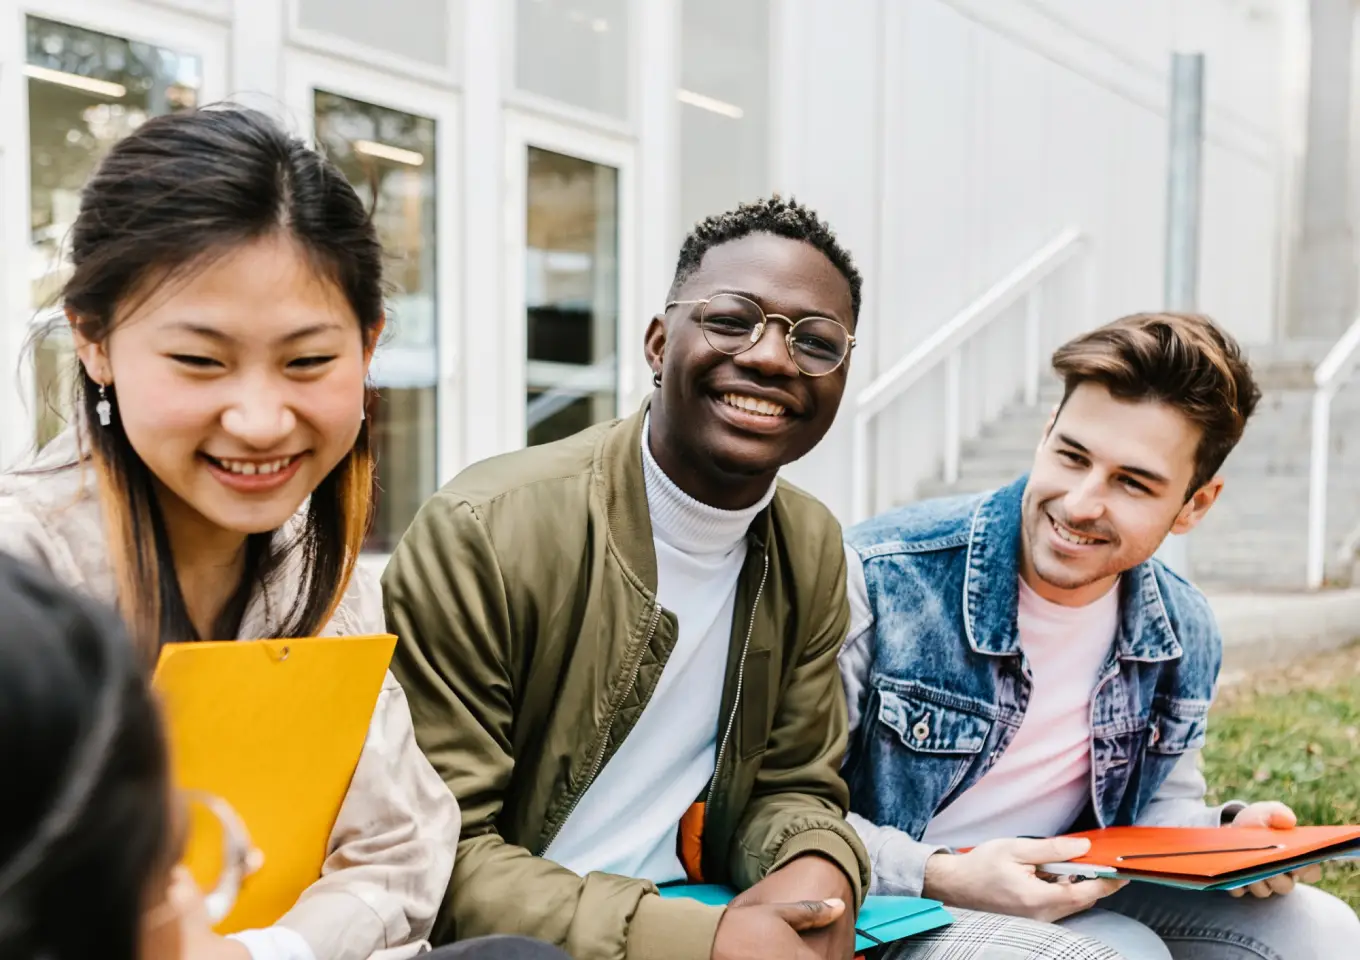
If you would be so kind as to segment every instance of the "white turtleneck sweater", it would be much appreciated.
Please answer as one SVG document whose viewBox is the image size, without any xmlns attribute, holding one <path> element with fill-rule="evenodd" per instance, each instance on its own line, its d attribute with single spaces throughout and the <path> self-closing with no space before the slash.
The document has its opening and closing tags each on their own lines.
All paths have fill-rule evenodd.
<svg viewBox="0 0 1360 960">
<path fill-rule="evenodd" d="M 774 498 L 774 484 L 761 501 L 745 510 L 727 511 L 701 504 L 680 490 L 663 472 L 649 451 L 650 422 L 644 425 L 641 453 L 657 563 L 659 603 L 678 618 L 678 637 L 657 687 L 637 723 L 583 796 L 543 856 L 578 873 L 605 872 L 663 883 L 686 879 L 676 848 L 678 825 L 685 812 L 706 790 L 715 770 L 721 706 L 738 580 L 747 552 L 746 534 L 754 518 Z"/>
</svg>

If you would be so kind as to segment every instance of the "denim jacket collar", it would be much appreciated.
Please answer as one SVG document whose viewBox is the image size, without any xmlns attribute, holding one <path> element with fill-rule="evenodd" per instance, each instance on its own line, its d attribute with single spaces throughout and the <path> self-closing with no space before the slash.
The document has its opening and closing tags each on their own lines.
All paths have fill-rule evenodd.
<svg viewBox="0 0 1360 960">
<path fill-rule="evenodd" d="M 1017 621 L 1019 560 L 1022 543 L 1022 499 L 1028 480 L 1027 475 L 982 501 L 973 514 L 969 533 L 963 592 L 964 627 L 969 644 L 976 653 L 993 656 L 1015 656 L 1021 652 Z M 1125 573 L 1120 580 L 1120 625 L 1116 645 L 1119 660 L 1161 662 L 1180 658 L 1183 652 L 1164 605 L 1151 562 L 1145 562 Z"/>
</svg>

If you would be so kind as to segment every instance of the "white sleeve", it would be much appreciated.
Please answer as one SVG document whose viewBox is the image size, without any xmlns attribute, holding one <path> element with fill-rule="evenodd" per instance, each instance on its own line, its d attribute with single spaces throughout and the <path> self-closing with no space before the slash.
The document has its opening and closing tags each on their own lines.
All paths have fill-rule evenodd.
<svg viewBox="0 0 1360 960">
<path fill-rule="evenodd" d="M 1235 800 L 1216 806 L 1208 806 L 1205 801 L 1206 781 L 1200 770 L 1198 750 L 1187 750 L 1173 768 L 1136 821 L 1139 826 L 1211 827 L 1227 826 L 1246 805 L 1245 801 Z"/>
<path fill-rule="evenodd" d="M 915 840 L 904 832 L 890 826 L 878 825 L 854 813 L 849 813 L 846 820 L 857 832 L 869 853 L 871 864 L 871 884 L 868 894 L 916 897 L 924 896 L 925 874 L 928 861 L 936 854 L 951 852 L 948 847 Z"/>
<path fill-rule="evenodd" d="M 267 928 L 243 931 L 227 937 L 243 944 L 249 951 L 253 960 L 317 960 L 308 942 L 298 933 L 281 925 Z"/>
<path fill-rule="evenodd" d="M 849 712 L 849 731 L 852 735 L 859 728 L 869 691 L 869 673 L 872 660 L 874 629 L 874 617 L 869 605 L 862 561 L 855 549 L 846 544 L 847 595 L 850 611 L 847 639 L 837 657 Z"/>
</svg>

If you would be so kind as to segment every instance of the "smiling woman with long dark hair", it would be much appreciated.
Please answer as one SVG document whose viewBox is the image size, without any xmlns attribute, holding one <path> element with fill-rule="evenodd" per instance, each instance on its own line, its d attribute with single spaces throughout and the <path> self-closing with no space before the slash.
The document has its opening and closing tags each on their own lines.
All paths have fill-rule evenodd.
<svg viewBox="0 0 1360 960">
<path fill-rule="evenodd" d="M 163 642 L 373 634 L 385 631 L 377 582 L 356 565 L 371 509 L 372 457 L 364 412 L 366 371 L 384 323 L 382 253 L 369 213 L 337 168 L 258 112 L 227 107 L 154 118 L 114 146 L 84 190 L 71 238 L 71 271 L 62 302 L 76 346 L 74 424 L 21 468 L 0 478 L 0 547 L 46 568 L 62 582 L 117 606 L 149 666 Z M 456 803 L 415 745 L 405 694 L 389 674 L 330 843 L 323 875 L 275 927 L 216 941 L 216 956 L 316 960 L 359 960 L 382 948 L 390 958 L 419 952 L 448 884 L 459 823 Z"/>
</svg>

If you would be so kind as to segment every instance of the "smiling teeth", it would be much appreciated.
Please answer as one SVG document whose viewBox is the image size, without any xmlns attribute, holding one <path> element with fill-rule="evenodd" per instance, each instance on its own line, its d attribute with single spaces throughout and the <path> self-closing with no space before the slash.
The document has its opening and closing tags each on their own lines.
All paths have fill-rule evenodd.
<svg viewBox="0 0 1360 960">
<path fill-rule="evenodd" d="M 775 417 L 784 416 L 787 412 L 786 408 L 782 405 L 761 399 L 735 394 L 726 394 L 721 398 L 725 404 L 744 411 L 761 415 Z"/>
<path fill-rule="evenodd" d="M 284 469 L 292 463 L 294 458 L 290 457 L 263 463 L 219 459 L 215 460 L 221 467 L 231 473 L 248 476 L 274 474 Z"/>
<path fill-rule="evenodd" d="M 1075 545 L 1093 545 L 1102 542 L 1096 539 L 1082 537 L 1069 531 L 1050 518 L 1050 523 L 1060 539 Z"/>
</svg>

